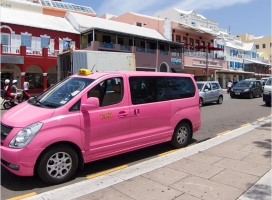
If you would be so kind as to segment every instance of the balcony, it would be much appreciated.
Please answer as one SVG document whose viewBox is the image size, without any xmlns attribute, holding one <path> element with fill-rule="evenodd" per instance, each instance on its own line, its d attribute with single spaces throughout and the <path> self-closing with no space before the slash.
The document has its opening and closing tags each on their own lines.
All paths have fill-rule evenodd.
<svg viewBox="0 0 272 200">
<path fill-rule="evenodd" d="M 2 46 L 1 49 L 2 49 L 1 52 L 3 54 L 12 54 L 23 55 L 36 56 L 40 56 L 42 57 L 43 48 L 37 48 L 27 47 L 25 49 L 25 53 L 23 52 L 21 52 L 21 46 L 16 46 L 0 45 Z M 57 57 L 58 53 L 59 55 L 59 50 L 55 50 L 51 51 L 49 49 L 44 51 L 47 51 L 47 55 L 50 57 Z M 46 48 L 44 48 L 44 49 L 48 49 Z"/>
</svg>

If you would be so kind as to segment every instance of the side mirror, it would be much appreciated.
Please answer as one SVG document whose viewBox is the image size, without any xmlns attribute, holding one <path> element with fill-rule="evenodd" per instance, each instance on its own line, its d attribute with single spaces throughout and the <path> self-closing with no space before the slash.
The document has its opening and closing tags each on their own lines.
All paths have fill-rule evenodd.
<svg viewBox="0 0 272 200">
<path fill-rule="evenodd" d="M 95 97 L 91 97 L 87 99 L 86 102 L 87 103 L 81 104 L 81 109 L 82 111 L 86 111 L 94 109 L 99 108 L 99 99 Z"/>
<path fill-rule="evenodd" d="M 262 84 L 264 87 L 265 83 L 265 82 L 263 82 Z"/>
<path fill-rule="evenodd" d="M 210 91 L 208 89 L 204 89 L 204 92 Z"/>
</svg>

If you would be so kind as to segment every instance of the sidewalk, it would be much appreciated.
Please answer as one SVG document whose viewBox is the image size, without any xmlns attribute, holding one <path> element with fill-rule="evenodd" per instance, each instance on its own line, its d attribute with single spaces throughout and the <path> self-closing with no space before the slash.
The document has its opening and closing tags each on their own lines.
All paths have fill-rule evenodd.
<svg viewBox="0 0 272 200">
<path fill-rule="evenodd" d="M 96 199 L 103 200 L 166 200 L 170 199 L 181 200 L 198 200 L 202 199 L 209 200 L 217 199 L 226 200 L 233 200 L 237 199 L 241 200 L 258 199 L 266 200 L 271 199 L 271 116 L 264 119 L 211 139 L 201 143 L 186 147 L 135 165 L 77 183 L 40 194 L 27 198 L 29 200 L 48 200 L 59 199 L 92 200 Z"/>
</svg>

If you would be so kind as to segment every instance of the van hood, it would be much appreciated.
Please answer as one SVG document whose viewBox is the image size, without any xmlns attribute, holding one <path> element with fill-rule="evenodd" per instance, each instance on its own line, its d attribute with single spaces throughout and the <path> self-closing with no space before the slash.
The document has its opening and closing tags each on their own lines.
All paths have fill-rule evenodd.
<svg viewBox="0 0 272 200">
<path fill-rule="evenodd" d="M 40 107 L 33 106 L 26 102 L 23 102 L 16 106 L 5 112 L 1 118 L 1 122 L 9 126 L 21 128 L 25 127 L 33 123 L 40 121 L 42 121 L 49 118 L 54 114 L 55 110 L 56 109 L 48 109 Z"/>
</svg>

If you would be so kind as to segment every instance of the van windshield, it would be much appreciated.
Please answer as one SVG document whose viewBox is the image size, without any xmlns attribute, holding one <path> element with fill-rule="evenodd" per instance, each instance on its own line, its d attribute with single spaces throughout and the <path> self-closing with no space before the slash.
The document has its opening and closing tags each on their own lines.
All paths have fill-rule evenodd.
<svg viewBox="0 0 272 200">
<path fill-rule="evenodd" d="M 271 86 L 272 84 L 272 79 L 270 78 L 266 81 L 265 85 Z"/>
<path fill-rule="evenodd" d="M 72 99 L 84 89 L 94 81 L 94 79 L 90 79 L 74 77 L 68 77 L 68 78 L 60 82 L 46 90 L 42 93 L 35 97 L 28 100 L 29 103 L 36 106 L 43 107 L 52 108 L 56 108 L 60 107 L 64 105 Z"/>
</svg>

